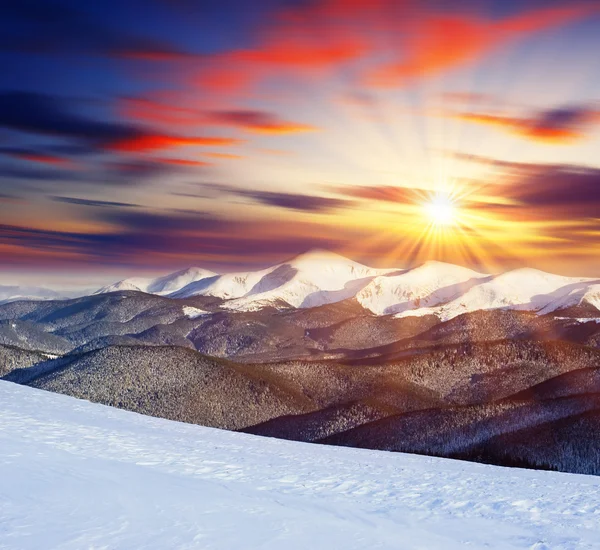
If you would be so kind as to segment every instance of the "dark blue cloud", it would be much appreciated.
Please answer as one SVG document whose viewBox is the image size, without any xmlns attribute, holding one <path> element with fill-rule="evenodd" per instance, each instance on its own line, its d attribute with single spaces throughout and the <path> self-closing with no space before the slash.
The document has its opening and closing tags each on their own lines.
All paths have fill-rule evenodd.
<svg viewBox="0 0 600 550">
<path fill-rule="evenodd" d="M 77 113 L 70 107 L 68 100 L 57 96 L 23 91 L 5 91 L 0 94 L 0 126 L 13 130 L 77 139 L 90 143 L 106 143 L 122 139 L 127 139 L 138 135 L 141 131 L 129 125 L 99 121 Z"/>
<path fill-rule="evenodd" d="M 187 216 L 147 212 L 140 215 L 128 215 L 124 212 L 120 215 L 106 217 L 127 223 L 127 228 L 117 227 L 111 231 L 91 233 L 44 230 L 23 226 L 0 224 L 0 244 L 16 245 L 28 249 L 38 249 L 56 252 L 55 262 L 67 264 L 70 260 L 70 253 L 85 254 L 87 262 L 95 262 L 102 265 L 133 265 L 140 263 L 160 265 L 166 269 L 165 252 L 175 258 L 170 265 L 180 267 L 193 264 L 196 256 L 206 254 L 214 255 L 216 251 L 223 258 L 235 259 L 253 257 L 257 265 L 263 265 L 265 254 L 289 257 L 315 247 L 334 248 L 341 246 L 342 240 L 340 235 L 306 236 L 283 236 L 271 233 L 265 236 L 262 222 L 227 221 L 198 215 L 196 221 Z M 202 263 L 208 267 L 216 267 L 220 264 Z M 189 229 L 196 229 L 203 232 L 195 234 Z M 165 231 L 165 225 L 175 230 Z M 257 228 L 261 231 L 261 235 L 256 233 Z M 249 260 L 244 260 L 247 268 Z"/>
<path fill-rule="evenodd" d="M 525 176 L 514 190 L 518 200 L 533 208 L 550 209 L 554 211 L 554 218 L 567 218 L 577 216 L 600 218 L 600 170 L 577 166 L 542 166 L 539 170 Z"/>
<path fill-rule="evenodd" d="M 240 189 L 237 194 L 251 199 L 262 204 L 295 210 L 318 213 L 349 206 L 350 202 L 345 200 L 313 195 L 296 194 L 251 190 L 245 191 Z"/>
<path fill-rule="evenodd" d="M 274 206 L 287 209 L 316 213 L 325 212 L 350 206 L 353 202 L 343 199 L 333 198 L 314 195 L 299 194 L 237 188 L 232 186 L 214 183 L 215 184 L 199 184 L 198 186 L 202 191 L 198 193 L 186 193 L 174 192 L 173 195 L 186 196 L 200 198 L 217 198 L 221 195 L 232 195 L 247 198 L 255 202 L 270 206 Z"/>
<path fill-rule="evenodd" d="M 118 202 L 114 201 L 94 200 L 60 196 L 51 196 L 50 199 L 57 202 L 81 206 L 108 208 L 138 208 L 139 205 L 131 203 Z"/>
</svg>

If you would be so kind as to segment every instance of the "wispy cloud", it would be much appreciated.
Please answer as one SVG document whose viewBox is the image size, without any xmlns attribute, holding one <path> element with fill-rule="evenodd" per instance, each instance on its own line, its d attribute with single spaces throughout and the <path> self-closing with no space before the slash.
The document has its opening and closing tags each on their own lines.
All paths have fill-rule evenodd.
<svg viewBox="0 0 600 550">
<path fill-rule="evenodd" d="M 344 199 L 334 198 L 318 195 L 312 195 L 297 193 L 289 193 L 269 191 L 265 190 L 240 188 L 228 185 L 220 184 L 199 184 L 200 192 L 194 193 L 184 193 L 184 196 L 194 196 L 200 198 L 218 198 L 224 195 L 230 195 L 245 198 L 260 204 L 298 211 L 314 213 L 323 213 L 352 206 L 352 202 Z"/>
<path fill-rule="evenodd" d="M 552 28 L 558 27 L 579 20 L 597 11 L 597 7 L 588 3 L 581 3 L 566 7 L 553 7 L 537 9 L 498 20 L 485 19 L 469 13 L 458 13 L 451 15 L 425 14 L 420 18 L 410 22 L 413 28 L 402 52 L 402 59 L 379 67 L 368 75 L 367 82 L 374 86 L 391 87 L 405 84 L 409 80 L 450 69 L 478 59 L 500 45 Z"/>
<path fill-rule="evenodd" d="M 139 205 L 130 203 L 118 202 L 114 201 L 96 200 L 78 198 L 61 196 L 53 196 L 49 198 L 54 201 L 72 205 L 93 207 L 108 208 L 138 208 Z"/>
<path fill-rule="evenodd" d="M 250 110 L 233 110 L 229 111 L 215 111 L 207 114 L 207 119 L 210 124 L 238 127 L 247 131 L 260 134 L 272 134 L 277 135 L 284 134 L 297 133 L 318 130 L 315 126 L 282 120 L 273 114 L 264 111 Z"/>
<path fill-rule="evenodd" d="M 364 200 L 398 203 L 405 203 L 410 204 L 415 202 L 418 198 L 423 196 L 424 190 L 415 188 L 396 186 L 330 186 L 325 189 L 346 196 Z"/>
<path fill-rule="evenodd" d="M 461 113 L 450 115 L 460 120 L 476 124 L 492 126 L 528 139 L 544 142 L 562 144 L 571 143 L 585 138 L 593 124 L 600 124 L 600 112 L 597 108 L 585 106 L 576 106 L 553 109 L 535 113 L 529 116 L 519 117 L 482 113 Z"/>
</svg>

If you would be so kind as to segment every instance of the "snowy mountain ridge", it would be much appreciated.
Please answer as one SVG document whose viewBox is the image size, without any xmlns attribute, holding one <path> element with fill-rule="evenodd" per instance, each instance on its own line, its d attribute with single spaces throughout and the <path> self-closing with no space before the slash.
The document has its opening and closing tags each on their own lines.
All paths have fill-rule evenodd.
<svg viewBox="0 0 600 550">
<path fill-rule="evenodd" d="M 481 310 L 508 309 L 533 311 L 542 314 L 573 307 L 592 308 L 592 313 L 600 308 L 600 279 L 560 276 L 527 267 L 492 275 L 448 263 L 429 261 L 417 267 L 405 270 L 394 268 L 383 269 L 369 267 L 326 250 L 314 250 L 262 270 L 218 274 L 209 270 L 193 267 L 156 278 L 132 277 L 99 289 L 95 294 L 129 291 L 137 291 L 172 298 L 212 297 L 223 301 L 220 307 L 232 311 L 256 311 L 266 308 L 310 308 L 352 299 L 373 315 L 393 315 L 400 317 L 434 315 L 445 321 L 462 314 Z M 41 289 L 30 291 L 16 287 L 0 287 L 0 302 L 18 299 L 63 299 L 62 295 Z"/>
<path fill-rule="evenodd" d="M 219 274 L 196 268 L 155 279 L 128 279 L 99 291 L 137 290 L 177 298 L 190 298 L 196 296 L 209 296 L 224 300 L 223 308 L 236 311 L 254 311 L 269 307 L 310 308 L 354 298 L 361 306 L 375 315 L 395 315 L 399 317 L 432 315 L 446 321 L 461 314 L 480 310 L 505 309 L 527 310 L 547 313 L 564 308 L 586 304 L 600 309 L 600 279 L 558 276 L 530 268 L 522 268 L 495 275 L 478 272 L 461 266 L 435 261 L 429 261 L 413 269 L 403 270 L 394 268 L 384 269 L 371 268 L 332 252 L 315 250 L 268 268 L 256 271 Z"/>
<path fill-rule="evenodd" d="M 216 273 L 196 267 L 192 267 L 187 269 L 156 278 L 129 278 L 99 289 L 95 294 L 134 290 L 159 295 L 168 295 L 176 292 L 194 282 L 217 276 Z"/>
</svg>

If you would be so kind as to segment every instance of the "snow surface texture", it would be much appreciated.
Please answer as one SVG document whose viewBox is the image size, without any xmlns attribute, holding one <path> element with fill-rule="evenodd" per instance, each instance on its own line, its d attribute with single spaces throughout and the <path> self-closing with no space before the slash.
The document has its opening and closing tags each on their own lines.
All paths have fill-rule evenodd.
<svg viewBox="0 0 600 550">
<path fill-rule="evenodd" d="M 600 477 L 503 468 L 429 457 L 314 445 L 259 437 L 152 418 L 0 381 L 0 548 L 13 550 L 46 548 L 79 550 L 83 548 L 138 549 L 337 549 L 451 550 L 464 548 L 553 550 L 600 549 Z"/>
</svg>

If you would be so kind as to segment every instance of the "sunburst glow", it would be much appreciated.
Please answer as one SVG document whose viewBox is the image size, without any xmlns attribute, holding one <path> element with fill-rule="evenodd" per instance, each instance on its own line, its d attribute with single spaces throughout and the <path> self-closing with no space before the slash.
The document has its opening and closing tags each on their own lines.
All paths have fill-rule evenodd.
<svg viewBox="0 0 600 550">
<path fill-rule="evenodd" d="M 456 224 L 457 212 L 457 207 L 454 201 L 449 196 L 437 194 L 424 204 L 425 215 L 430 223 L 437 226 L 451 226 Z"/>
</svg>

